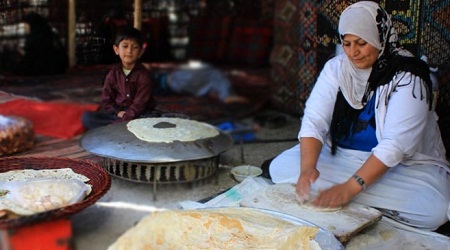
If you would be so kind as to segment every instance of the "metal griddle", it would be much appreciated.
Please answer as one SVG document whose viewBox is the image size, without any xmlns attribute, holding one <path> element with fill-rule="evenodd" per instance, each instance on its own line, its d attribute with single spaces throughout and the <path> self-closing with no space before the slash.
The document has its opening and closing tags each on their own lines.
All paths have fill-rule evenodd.
<svg viewBox="0 0 450 250">
<path fill-rule="evenodd" d="M 202 159 L 215 156 L 231 148 L 234 142 L 231 136 L 219 130 L 219 135 L 214 137 L 187 142 L 175 141 L 171 143 L 154 143 L 141 140 L 127 129 L 127 122 L 123 122 L 94 129 L 87 132 L 81 139 L 81 146 L 86 150 L 91 153 L 102 157 L 120 160 L 129 162 L 152 163 L 163 163 Z"/>
<path fill-rule="evenodd" d="M 86 132 L 81 139 L 81 146 L 87 151 L 93 154 L 103 157 L 103 166 L 110 174 L 120 178 L 136 182 L 142 182 L 153 183 L 153 191 L 154 199 L 156 199 L 156 186 L 160 183 L 173 183 L 190 182 L 206 178 L 216 173 L 218 166 L 218 158 L 221 153 L 231 148 L 234 143 L 233 138 L 229 135 L 217 129 L 219 133 L 217 136 L 188 142 L 176 141 L 169 143 L 154 143 L 141 140 L 128 130 L 126 121 L 101 127 Z M 144 118 L 147 119 L 156 119 L 154 118 Z"/>
</svg>

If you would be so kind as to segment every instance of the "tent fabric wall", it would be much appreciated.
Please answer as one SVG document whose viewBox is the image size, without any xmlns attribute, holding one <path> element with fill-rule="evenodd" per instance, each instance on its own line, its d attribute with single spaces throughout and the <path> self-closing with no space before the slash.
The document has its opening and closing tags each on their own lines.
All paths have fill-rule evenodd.
<svg viewBox="0 0 450 250">
<path fill-rule="evenodd" d="M 346 1 L 324 0 L 318 1 L 308 0 L 304 1 L 286 0 L 276 1 L 275 10 L 274 35 L 274 46 L 271 56 L 273 91 L 271 102 L 275 107 L 286 112 L 298 115 L 302 115 L 305 103 L 317 77 L 324 64 L 335 52 L 336 43 L 338 43 L 337 28 L 340 13 L 349 5 L 357 1 Z M 430 64 L 440 68 L 438 75 L 442 85 L 448 84 L 450 49 L 450 24 L 448 19 L 450 12 L 450 0 L 420 0 L 403 1 L 399 0 L 388 1 L 384 0 L 379 3 L 386 8 L 391 16 L 399 34 L 401 45 L 420 56 L 424 55 L 428 57 Z"/>
</svg>

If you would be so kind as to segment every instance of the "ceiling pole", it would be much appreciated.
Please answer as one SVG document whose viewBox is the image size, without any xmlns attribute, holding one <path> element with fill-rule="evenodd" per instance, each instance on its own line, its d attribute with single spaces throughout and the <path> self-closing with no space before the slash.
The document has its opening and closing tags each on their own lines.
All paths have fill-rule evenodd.
<svg viewBox="0 0 450 250">
<path fill-rule="evenodd" d="M 76 6 L 76 0 L 69 0 L 68 9 L 68 47 L 69 63 L 69 67 L 71 67 L 75 66 L 76 62 L 76 54 L 75 56 L 76 48 L 76 28 L 75 30 L 76 24 L 76 10 L 75 12 Z"/>
<path fill-rule="evenodd" d="M 134 27 L 139 30 L 141 30 L 142 22 L 142 0 L 135 0 L 134 3 Z"/>
</svg>

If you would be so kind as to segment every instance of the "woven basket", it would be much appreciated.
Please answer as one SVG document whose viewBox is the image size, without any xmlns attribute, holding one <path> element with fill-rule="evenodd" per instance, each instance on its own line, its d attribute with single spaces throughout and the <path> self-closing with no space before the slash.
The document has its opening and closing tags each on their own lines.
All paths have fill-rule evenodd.
<svg viewBox="0 0 450 250">
<path fill-rule="evenodd" d="M 83 175 L 90 179 L 87 183 L 88 184 L 92 185 L 92 192 L 82 201 L 72 205 L 28 216 L 24 216 L 12 219 L 0 219 L 0 229 L 6 229 L 19 227 L 32 224 L 37 222 L 50 221 L 62 218 L 66 218 L 93 204 L 98 200 L 110 189 L 111 181 L 109 174 L 101 167 L 94 163 L 86 160 L 64 158 L 42 157 L 8 157 L 4 158 L 0 158 L 0 173 L 6 172 L 11 170 L 30 169 L 38 170 L 49 169 L 70 168 L 75 172 Z"/>
</svg>

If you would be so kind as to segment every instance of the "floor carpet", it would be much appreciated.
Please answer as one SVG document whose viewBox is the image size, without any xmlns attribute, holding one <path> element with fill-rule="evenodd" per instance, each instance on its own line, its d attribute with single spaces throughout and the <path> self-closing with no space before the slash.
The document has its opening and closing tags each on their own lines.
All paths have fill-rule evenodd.
<svg viewBox="0 0 450 250">
<path fill-rule="evenodd" d="M 110 67 L 109 65 L 98 66 L 73 70 L 64 75 L 37 77 L 18 77 L 12 76 L 0 77 L 0 106 L 20 100 L 27 102 L 33 101 L 54 102 L 62 101 L 79 104 L 81 106 L 86 105 L 99 104 L 102 87 L 102 79 Z M 206 98 L 199 98 L 191 96 L 176 95 L 170 96 L 155 96 L 157 103 L 156 110 L 165 115 L 184 115 L 196 120 L 208 122 L 212 124 L 237 119 L 251 115 L 265 106 L 269 98 L 270 89 L 267 75 L 269 70 L 262 70 L 238 71 L 234 69 L 226 69 L 233 72 L 231 80 L 237 92 L 248 97 L 252 101 L 245 105 L 228 105 Z M 82 134 L 76 134 L 66 139 L 40 133 L 36 133 L 36 145 L 30 150 L 14 154 L 14 156 L 26 157 L 31 156 L 62 157 L 88 159 L 101 163 L 101 159 L 85 151 L 79 144 Z M 6 114 L 4 110 L 0 110 L 0 114 Z"/>
<path fill-rule="evenodd" d="M 268 102 L 270 93 L 270 87 L 269 74 L 267 69 L 249 69 L 244 71 L 231 68 L 227 68 L 225 72 L 234 72 L 230 76 L 230 80 L 238 94 L 248 97 L 251 101 L 247 104 L 235 104 L 227 105 L 215 100 L 204 97 L 196 97 L 185 95 L 155 96 L 157 104 L 156 109 L 159 113 L 181 114 L 200 121 L 215 122 L 245 117 L 250 115 L 259 110 Z M 101 100 L 102 82 L 104 76 L 110 67 L 109 65 L 98 66 L 71 71 L 64 75 L 35 77 L 16 77 L 12 76 L 0 78 L 0 89 L 4 92 L 14 95 L 46 101 L 61 101 L 61 100 L 83 104 L 99 104 Z"/>
<path fill-rule="evenodd" d="M 37 134 L 49 136 L 57 138 L 69 139 L 77 135 L 82 134 L 85 130 L 81 122 L 81 117 L 84 111 L 93 111 L 98 108 L 98 104 L 85 104 L 63 101 L 41 101 L 22 98 L 18 98 L 0 104 L 0 113 L 5 116 L 17 116 L 26 118 L 32 122 L 34 131 Z"/>
</svg>

